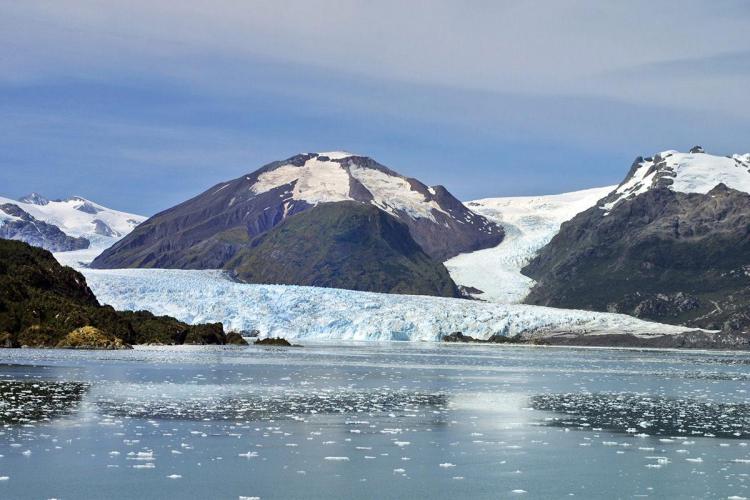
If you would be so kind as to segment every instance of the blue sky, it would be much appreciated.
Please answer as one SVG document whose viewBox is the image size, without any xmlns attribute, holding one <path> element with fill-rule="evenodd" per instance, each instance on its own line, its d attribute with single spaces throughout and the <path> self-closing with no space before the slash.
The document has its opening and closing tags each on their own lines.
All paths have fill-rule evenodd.
<svg viewBox="0 0 750 500">
<path fill-rule="evenodd" d="M 745 0 L 607 2 L 578 0 L 540 1 L 254 1 L 16 1 L 0 0 L 0 194 L 15 198 L 33 190 L 51 197 L 81 195 L 112 207 L 149 215 L 171 206 L 222 180 L 238 177 L 269 162 L 306 151 L 345 150 L 367 155 L 398 171 L 431 184 L 442 184 L 462 199 L 505 195 L 553 193 L 620 182 L 635 156 L 700 144 L 717 155 L 750 151 L 750 40 L 747 36 L 750 6 Z"/>
</svg>

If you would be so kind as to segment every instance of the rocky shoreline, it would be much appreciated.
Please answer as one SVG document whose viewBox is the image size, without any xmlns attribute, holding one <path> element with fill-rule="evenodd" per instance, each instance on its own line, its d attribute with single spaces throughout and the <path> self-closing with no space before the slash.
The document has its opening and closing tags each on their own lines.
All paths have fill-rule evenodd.
<svg viewBox="0 0 750 500">
<path fill-rule="evenodd" d="M 442 342 L 449 343 L 508 344 L 519 344 L 561 346 L 602 347 L 663 348 L 727 350 L 750 350 L 750 333 L 731 333 L 696 330 L 679 334 L 665 335 L 640 336 L 628 333 L 616 334 L 594 334 L 560 333 L 505 337 L 496 335 L 486 339 L 477 339 L 459 332 L 455 332 L 442 338 Z"/>
</svg>

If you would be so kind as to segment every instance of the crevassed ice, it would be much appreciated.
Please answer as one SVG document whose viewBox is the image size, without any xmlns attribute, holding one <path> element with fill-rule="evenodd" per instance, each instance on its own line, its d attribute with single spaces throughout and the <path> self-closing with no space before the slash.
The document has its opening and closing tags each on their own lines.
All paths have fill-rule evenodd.
<svg viewBox="0 0 750 500">
<path fill-rule="evenodd" d="M 81 272 L 100 301 L 122 310 L 149 310 L 156 314 L 167 314 L 189 323 L 222 322 L 227 329 L 246 330 L 257 329 L 265 336 L 278 336 L 293 338 L 384 341 L 390 340 L 435 341 L 457 330 L 478 338 L 488 338 L 493 335 L 513 335 L 521 333 L 560 331 L 586 333 L 670 334 L 685 331 L 682 327 L 651 323 L 623 315 L 520 305 L 504 305 L 465 300 L 423 296 L 394 295 L 323 288 L 275 285 L 249 285 L 230 281 L 219 271 L 203 271 L 147 269 L 98 270 L 82 268 Z"/>
<path fill-rule="evenodd" d="M 491 198 L 467 202 L 470 209 L 501 225 L 505 231 L 505 239 L 496 247 L 458 255 L 444 263 L 455 283 L 467 287 L 473 287 L 483 291 L 478 297 L 484 300 L 502 303 L 519 303 L 524 299 L 535 282 L 521 273 L 521 269 L 535 256 L 536 252 L 546 245 L 559 230 L 562 223 L 572 218 L 577 214 L 591 207 L 613 190 L 615 185 L 562 194 L 543 196 Z"/>
</svg>

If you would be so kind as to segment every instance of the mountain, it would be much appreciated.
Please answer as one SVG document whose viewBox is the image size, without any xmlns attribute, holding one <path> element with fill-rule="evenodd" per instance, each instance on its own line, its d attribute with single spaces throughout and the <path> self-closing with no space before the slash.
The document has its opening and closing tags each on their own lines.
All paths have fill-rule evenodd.
<svg viewBox="0 0 750 500">
<path fill-rule="evenodd" d="M 287 219 L 277 226 L 253 240 L 248 247 L 240 249 L 233 259 L 225 265 L 237 279 L 253 283 L 305 285 L 393 293 L 455 297 L 460 295 L 444 266 L 430 258 L 411 237 L 408 227 L 389 214 L 372 205 L 348 201 L 336 203 L 323 203 Z"/>
<path fill-rule="evenodd" d="M 649 158 L 637 158 L 623 183 L 597 204 L 563 224 L 560 231 L 522 271 L 537 282 L 526 299 L 526 303 L 626 313 L 649 319 L 714 329 L 745 330 L 750 324 L 750 203 L 750 155 L 714 156 L 697 147 L 686 153 L 666 151 Z"/>
<path fill-rule="evenodd" d="M 18 241 L 0 240 L 0 345 L 7 347 L 29 346 L 34 347 L 52 347 L 66 344 L 70 339 L 70 333 L 85 327 L 95 327 L 84 331 L 95 332 L 110 344 L 155 342 L 169 344 L 242 342 L 235 335 L 230 337 L 225 335 L 221 324 L 189 325 L 167 316 L 155 316 L 147 311 L 129 312 L 117 312 L 111 306 L 101 306 L 87 284 L 85 277 L 69 267 L 61 266 L 49 252 Z"/>
<path fill-rule="evenodd" d="M 83 237 L 73 237 L 66 234 L 53 224 L 49 224 L 34 217 L 16 204 L 4 203 L 0 205 L 0 238 L 18 240 L 55 252 L 70 251 L 84 249 L 90 247 L 90 241 Z"/>
<path fill-rule="evenodd" d="M 100 250 L 109 246 L 118 239 L 124 236 L 146 218 L 110 209 L 80 197 L 51 201 L 35 192 L 16 200 L 0 197 L 0 238 L 18 240 L 55 252 L 63 252 L 91 248 Z"/>
<path fill-rule="evenodd" d="M 91 264 L 98 268 L 151 267 L 193 269 L 222 269 L 257 237 L 276 227 L 283 221 L 323 203 L 355 202 L 376 207 L 407 226 L 413 239 L 429 257 L 438 262 L 461 253 L 497 245 L 503 238 L 503 228 L 468 209 L 442 186 L 429 187 L 416 180 L 402 176 L 366 157 L 336 152 L 304 154 L 269 164 L 253 173 L 228 182 L 220 183 L 194 198 L 154 216 L 139 226 L 135 231 L 107 250 Z M 287 240 L 287 246 L 300 243 Z"/>
<path fill-rule="evenodd" d="M 522 302 L 534 283 L 532 279 L 522 274 L 521 270 L 535 255 L 559 231 L 561 224 L 595 204 L 616 187 L 612 186 L 553 195 L 491 198 L 470 201 L 465 203 L 470 209 L 503 227 L 506 236 L 498 246 L 459 255 L 444 263 L 454 281 L 467 293 L 480 300 L 510 304 Z"/>
</svg>

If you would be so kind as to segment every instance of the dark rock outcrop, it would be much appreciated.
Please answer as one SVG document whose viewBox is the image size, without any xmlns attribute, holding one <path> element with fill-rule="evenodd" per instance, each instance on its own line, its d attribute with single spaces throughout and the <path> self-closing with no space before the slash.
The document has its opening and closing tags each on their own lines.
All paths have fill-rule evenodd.
<svg viewBox="0 0 750 500">
<path fill-rule="evenodd" d="M 239 280 L 251 283 L 301 285 L 340 288 L 365 291 L 459 297 L 460 293 L 442 263 L 432 260 L 411 238 L 408 228 L 392 216 L 373 206 L 354 202 L 323 203 L 288 219 L 270 231 L 253 240 L 247 248 L 241 249 L 225 267 Z"/>
<path fill-rule="evenodd" d="M 493 335 L 487 339 L 479 339 L 466 335 L 461 332 L 454 332 L 443 337 L 441 342 L 452 343 L 472 343 L 495 344 L 513 344 L 528 343 L 520 336 L 513 336 Z"/>
<path fill-rule="evenodd" d="M 531 342 L 537 345 L 607 347 L 649 348 L 672 349 L 702 349 L 733 350 L 750 350 L 750 333 L 719 332 L 693 331 L 678 334 L 655 336 L 639 336 L 631 334 L 606 334 L 588 335 L 584 334 L 558 335 L 533 339 Z"/>
<path fill-rule="evenodd" d="M 145 311 L 115 311 L 112 307 L 100 305 L 86 283 L 84 276 L 69 267 L 61 266 L 48 251 L 18 241 L 0 240 L 0 345 L 8 347 L 28 346 L 33 347 L 54 347 L 61 343 L 72 347 L 87 335 L 77 335 L 69 339 L 70 333 L 83 327 L 92 328 L 108 339 L 116 339 L 125 344 L 153 343 L 158 344 L 225 344 L 227 340 L 221 324 L 189 325 L 168 316 L 157 316 Z M 99 334 L 90 337 L 95 339 Z"/>
<path fill-rule="evenodd" d="M 291 343 L 287 340 L 278 336 L 277 338 L 268 338 L 258 339 L 253 342 L 254 345 L 266 346 L 285 347 L 302 347 Z"/>
</svg>

